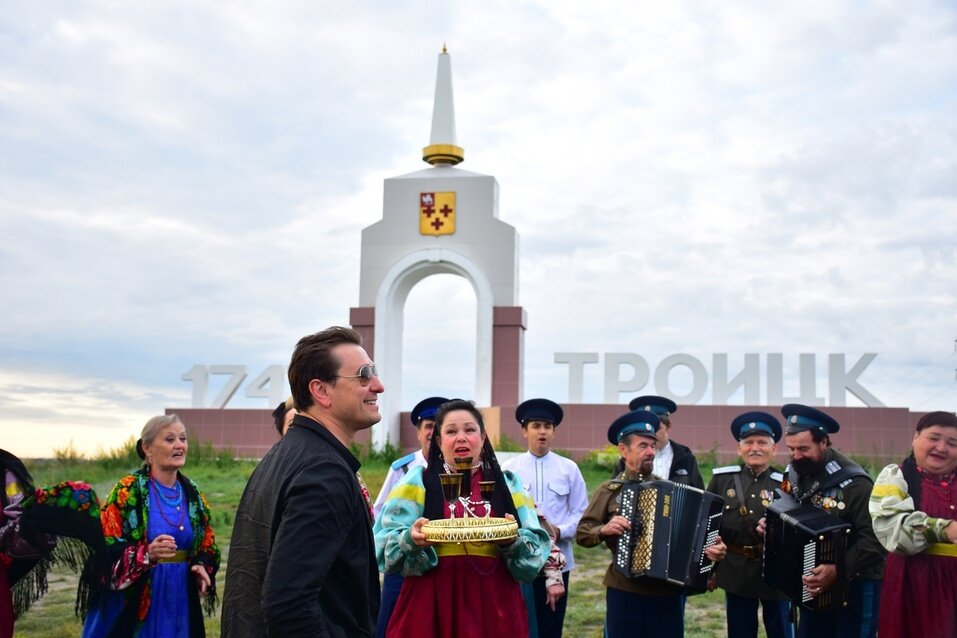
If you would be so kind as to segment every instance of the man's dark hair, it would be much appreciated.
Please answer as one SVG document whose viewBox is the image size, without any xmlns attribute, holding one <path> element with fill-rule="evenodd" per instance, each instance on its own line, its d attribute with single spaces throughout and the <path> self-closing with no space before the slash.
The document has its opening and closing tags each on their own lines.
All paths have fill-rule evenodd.
<svg viewBox="0 0 957 638">
<path fill-rule="evenodd" d="M 282 436 L 285 422 L 285 416 L 288 410 L 287 411 L 286 401 L 283 401 L 273 410 L 272 415 L 275 427 L 280 436 Z"/>
<path fill-rule="evenodd" d="M 295 408 L 302 412 L 313 404 L 309 386 L 310 382 L 315 379 L 334 384 L 341 362 L 338 358 L 332 355 L 331 350 L 341 344 L 361 345 L 361 335 L 351 328 L 333 326 L 322 331 L 301 338 L 295 347 L 288 370 L 288 377 Z"/>
<path fill-rule="evenodd" d="M 818 443 L 825 442 L 829 448 L 831 444 L 829 437 L 827 433 L 821 430 L 814 428 L 816 429 L 809 429 L 813 442 Z"/>
<path fill-rule="evenodd" d="M 651 440 L 653 445 L 655 440 L 655 439 L 646 436 L 637 432 L 629 432 L 621 437 L 620 441 L 618 442 L 624 444 L 626 448 L 630 448 L 634 442 L 641 438 L 646 438 Z"/>
</svg>

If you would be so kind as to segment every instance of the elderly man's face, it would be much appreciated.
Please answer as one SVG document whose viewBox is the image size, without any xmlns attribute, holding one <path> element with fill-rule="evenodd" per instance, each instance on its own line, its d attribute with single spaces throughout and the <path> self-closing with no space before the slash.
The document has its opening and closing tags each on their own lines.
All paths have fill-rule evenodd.
<svg viewBox="0 0 957 638">
<path fill-rule="evenodd" d="M 747 467 L 756 474 L 759 474 L 769 467 L 777 450 L 776 444 L 771 436 L 762 434 L 753 434 L 740 440 L 737 447 L 739 456 Z"/>
<path fill-rule="evenodd" d="M 655 454 L 655 439 L 645 436 L 632 434 L 626 436 L 625 440 L 618 444 L 619 451 L 625 463 L 625 467 L 632 472 L 637 472 L 643 475 L 648 475 L 652 473 Z"/>
</svg>

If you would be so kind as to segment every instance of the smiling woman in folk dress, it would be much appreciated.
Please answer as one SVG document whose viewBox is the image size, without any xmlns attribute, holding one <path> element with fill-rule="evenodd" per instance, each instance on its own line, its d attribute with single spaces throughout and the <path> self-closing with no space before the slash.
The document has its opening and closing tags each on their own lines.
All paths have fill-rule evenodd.
<svg viewBox="0 0 957 638">
<path fill-rule="evenodd" d="M 883 469 L 874 485 L 869 505 L 875 535 L 888 551 L 879 611 L 879 635 L 884 638 L 913 636 L 951 638 L 957 635 L 957 501 L 957 414 L 938 411 L 925 414 L 918 422 L 912 445 L 912 453 L 900 464 L 889 465 Z"/>
<path fill-rule="evenodd" d="M 143 467 L 120 480 L 101 507 L 101 520 L 112 563 L 111 580 L 101 586 L 84 626 L 83 637 L 118 636 L 193 638 L 205 636 L 202 610 L 211 615 L 215 607 L 215 574 L 219 567 L 220 555 L 209 520 L 209 506 L 195 483 L 182 474 L 188 450 L 185 426 L 176 415 L 154 416 L 144 427 L 136 450 L 145 461 Z"/>
</svg>

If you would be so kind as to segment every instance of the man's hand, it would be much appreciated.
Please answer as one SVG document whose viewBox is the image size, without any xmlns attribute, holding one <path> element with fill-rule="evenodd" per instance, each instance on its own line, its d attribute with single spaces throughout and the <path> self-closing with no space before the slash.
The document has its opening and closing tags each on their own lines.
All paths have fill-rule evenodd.
<svg viewBox="0 0 957 638">
<path fill-rule="evenodd" d="M 816 597 L 831 588 L 836 580 L 837 574 L 835 565 L 831 564 L 822 564 L 812 569 L 811 574 L 802 578 L 803 583 L 808 589 L 812 597 Z"/>
<path fill-rule="evenodd" d="M 727 546 L 719 535 L 714 544 L 706 548 L 704 553 L 707 558 L 715 562 L 721 562 L 726 556 L 727 550 Z"/>
<path fill-rule="evenodd" d="M 762 517 L 759 521 L 755 529 L 756 533 L 760 536 L 764 538 L 766 529 L 766 517 Z"/>
<path fill-rule="evenodd" d="M 599 528 L 599 532 L 602 537 L 617 537 L 622 535 L 624 531 L 629 530 L 631 526 L 629 520 L 623 516 L 619 515 L 615 515 L 605 524 Z"/>
<path fill-rule="evenodd" d="M 564 586 L 560 583 L 548 586 L 546 590 L 546 602 L 553 612 L 556 610 L 556 605 L 558 601 L 565 593 Z"/>
</svg>

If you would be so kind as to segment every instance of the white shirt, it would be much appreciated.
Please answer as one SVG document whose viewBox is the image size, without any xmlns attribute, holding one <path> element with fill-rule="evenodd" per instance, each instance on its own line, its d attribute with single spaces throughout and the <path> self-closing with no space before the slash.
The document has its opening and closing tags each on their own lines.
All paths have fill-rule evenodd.
<svg viewBox="0 0 957 638">
<path fill-rule="evenodd" d="M 404 477 L 407 472 L 416 467 L 422 466 L 426 466 L 427 462 L 420 448 L 415 452 L 407 455 L 393 462 L 376 499 L 373 505 L 373 514 L 377 520 L 393 487 Z"/>
<path fill-rule="evenodd" d="M 674 456 L 673 448 L 669 439 L 664 448 L 657 450 L 655 454 L 653 474 L 664 479 L 669 479 L 670 471 Z"/>
<path fill-rule="evenodd" d="M 588 504 L 588 494 L 584 479 L 578 467 L 572 460 L 550 452 L 540 458 L 528 452 L 507 461 L 502 467 L 517 474 L 534 500 L 540 513 L 559 530 L 559 538 L 557 544 L 566 558 L 566 572 L 574 567 L 572 544 L 579 521 Z"/>
</svg>

